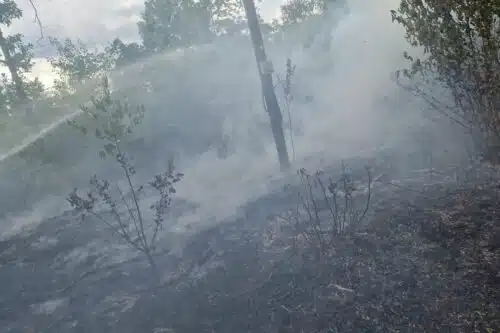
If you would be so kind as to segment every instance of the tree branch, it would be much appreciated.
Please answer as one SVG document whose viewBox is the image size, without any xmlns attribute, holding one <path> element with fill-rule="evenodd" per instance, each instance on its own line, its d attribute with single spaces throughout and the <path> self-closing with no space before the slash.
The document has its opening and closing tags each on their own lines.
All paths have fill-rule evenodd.
<svg viewBox="0 0 500 333">
<path fill-rule="evenodd" d="M 38 10 L 34 2 L 34 0 L 28 0 L 34 12 L 35 18 L 34 17 L 34 22 L 38 24 L 40 32 L 40 38 L 37 40 L 39 41 L 43 39 L 44 37 L 43 29 L 41 20 L 40 19 L 38 12 Z"/>
</svg>

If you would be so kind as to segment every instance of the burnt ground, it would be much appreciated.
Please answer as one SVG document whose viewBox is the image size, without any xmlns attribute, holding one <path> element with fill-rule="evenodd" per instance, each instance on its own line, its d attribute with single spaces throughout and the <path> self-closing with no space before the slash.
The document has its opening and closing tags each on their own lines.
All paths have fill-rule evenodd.
<svg viewBox="0 0 500 333">
<path fill-rule="evenodd" d="M 318 255 L 318 248 L 314 242 L 297 243 L 296 227 L 275 217 L 279 210 L 289 209 L 294 196 L 285 191 L 249 204 L 245 218 L 220 225 L 192 236 L 181 258 L 173 254 L 163 254 L 156 259 L 167 274 L 159 285 L 154 284 L 144 260 L 131 256 L 126 245 L 116 246 L 115 238 L 97 224 L 83 223 L 71 212 L 44 222 L 35 229 L 0 242 L 0 332 L 118 332 L 122 333 L 163 332 L 232 332 L 498 332 L 500 328 L 500 293 L 496 286 L 500 285 L 500 183 L 497 177 L 450 180 L 437 174 L 413 176 L 397 182 L 387 164 L 373 189 L 371 207 L 365 222 L 336 236 L 333 242 Z M 261 208 L 265 205 L 275 207 L 273 212 Z"/>
</svg>

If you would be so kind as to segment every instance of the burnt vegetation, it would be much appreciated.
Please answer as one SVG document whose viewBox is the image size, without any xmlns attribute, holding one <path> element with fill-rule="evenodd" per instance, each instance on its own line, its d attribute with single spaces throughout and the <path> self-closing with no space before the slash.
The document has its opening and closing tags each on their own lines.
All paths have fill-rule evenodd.
<svg viewBox="0 0 500 333">
<path fill-rule="evenodd" d="M 66 198 L 72 210 L 45 222 L 29 233 L 17 235 L 0 242 L 0 285 L 11 290 L 0 291 L 0 323 L 13 332 L 170 332 L 174 333 L 227 332 L 325 333 L 330 332 L 413 332 L 493 333 L 500 331 L 500 140 L 500 3 L 496 1 L 432 1 L 402 0 L 399 8 L 392 10 L 392 19 L 406 30 L 409 49 L 404 54 L 410 66 L 395 73 L 399 86 L 427 102 L 435 122 L 452 120 L 474 147 L 466 164 L 438 166 L 439 157 L 423 156 L 424 167 L 400 181 L 392 164 L 397 164 L 397 156 L 343 161 L 317 172 L 300 168 L 288 187 L 249 203 L 243 217 L 189 235 L 180 252 L 167 242 L 182 236 L 165 237 L 168 219 L 175 217 L 174 199 L 185 175 L 177 170 L 174 159 L 165 155 L 164 170 L 145 182 L 137 175 L 129 138 L 149 110 L 114 98 L 106 72 L 164 50 L 214 40 L 230 30 L 232 35 L 243 34 L 244 11 L 238 1 L 177 1 L 177 15 L 168 16 L 169 11 L 155 9 L 166 1 L 147 0 L 139 27 L 143 44 L 126 44 L 117 39 L 103 53 L 87 51 L 80 43 L 54 41 L 60 56 L 52 61 L 60 75 L 56 96 L 44 96 L 38 81 L 24 82 L 31 60 L 31 45 L 20 46 L 22 35 L 0 40 L 4 61 L 12 78 L 2 77 L 0 107 L 7 113 L 39 97 L 52 106 L 65 101 L 82 81 L 105 77 L 92 98 L 80 105 L 83 117 L 71 123 L 72 129 L 83 133 L 81 141 L 94 139 L 101 147 L 94 153 L 107 164 L 113 165 L 122 182 L 92 174 L 87 188 L 76 188 Z M 109 243 L 119 242 L 138 255 L 132 259 L 106 265 L 99 248 L 74 267 L 71 277 L 58 271 L 58 265 L 70 265 L 66 256 L 75 246 L 109 234 Z M 282 7 L 284 23 L 265 26 L 270 34 L 313 17 L 326 17 L 329 0 L 290 0 Z M 293 133 L 293 83 L 296 66 L 287 58 L 283 75 L 276 75 L 276 91 L 282 89 L 284 125 Z M 67 306 L 48 314 L 19 315 L 42 301 L 61 297 Z M 13 1 L 0 2 L 0 23 L 7 26 L 22 15 Z M 36 249 L 32 246 L 41 236 L 56 235 L 61 239 L 56 247 Z M 13 281 L 24 265 L 31 265 L 28 286 Z M 269 201 L 280 213 L 270 214 L 258 208 Z M 193 15 L 202 18 L 197 27 L 183 28 Z M 27 60 L 16 65 L 11 59 L 25 55 Z M 419 46 L 422 50 L 419 57 L 410 54 Z M 296 152 L 291 138 L 292 165 Z"/>
</svg>

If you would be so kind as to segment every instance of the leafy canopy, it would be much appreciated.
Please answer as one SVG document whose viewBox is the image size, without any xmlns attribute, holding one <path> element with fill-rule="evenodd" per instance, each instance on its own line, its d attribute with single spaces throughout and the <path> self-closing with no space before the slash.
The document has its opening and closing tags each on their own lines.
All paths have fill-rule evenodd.
<svg viewBox="0 0 500 333">
<path fill-rule="evenodd" d="M 220 23 L 226 25 L 228 19 L 232 21 L 242 17 L 242 5 L 240 0 L 146 0 L 144 10 L 141 14 L 141 20 L 138 24 L 139 32 L 145 49 L 151 52 L 157 52 L 171 48 L 191 45 L 197 43 L 202 43 L 210 41 L 217 33 L 217 25 Z"/>
<path fill-rule="evenodd" d="M 18 7 L 15 1 L 11 0 L 5 0 L 0 3 L 0 64 L 8 70 L 8 75 L 3 73 L 0 77 L 0 111 L 9 112 L 18 104 L 39 96 L 43 90 L 41 82 L 37 80 L 29 81 L 26 77 L 26 73 L 30 72 L 33 66 L 33 44 L 23 42 L 23 35 L 18 33 L 10 35 L 4 35 L 3 26 L 9 27 L 13 21 L 22 17 L 22 12 Z"/>
<path fill-rule="evenodd" d="M 423 48 L 425 57 L 415 58 L 405 53 L 406 58 L 410 61 L 410 67 L 402 72 L 403 77 L 421 83 L 410 88 L 427 99 L 435 108 L 470 130 L 479 129 L 487 141 L 498 141 L 500 137 L 500 120 L 499 116 L 500 96 L 500 0 L 451 0 L 447 1 L 429 0 L 402 0 L 398 9 L 392 11 L 392 19 L 405 27 L 407 40 L 412 46 Z M 452 96 L 451 103 L 431 93 L 436 84 L 449 90 Z"/>
</svg>

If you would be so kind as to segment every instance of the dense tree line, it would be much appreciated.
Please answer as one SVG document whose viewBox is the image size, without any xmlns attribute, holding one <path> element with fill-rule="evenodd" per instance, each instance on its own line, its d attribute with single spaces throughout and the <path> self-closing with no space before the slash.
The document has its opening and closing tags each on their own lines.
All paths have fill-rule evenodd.
<svg viewBox="0 0 500 333">
<path fill-rule="evenodd" d="M 209 42 L 220 36 L 240 34 L 246 29 L 244 10 L 240 0 L 145 0 L 137 27 L 140 41 L 127 43 L 117 37 L 101 50 L 90 50 L 81 40 L 69 38 L 59 39 L 49 37 L 49 42 L 58 54 L 48 59 L 59 76 L 54 85 L 56 93 L 64 95 L 70 93 L 74 87 L 105 72 L 133 62 L 145 56 L 175 48 Z M 28 80 L 25 74 L 30 71 L 33 65 L 33 45 L 25 42 L 23 34 L 15 34 L 11 36 L 3 36 L 1 26 L 9 27 L 13 20 L 22 19 L 23 14 L 14 0 L 0 1 L 0 31 L 1 61 L 8 69 L 8 75 L 2 76 L 0 109 L 7 112 L 19 104 L 44 95 L 44 88 L 38 80 Z M 323 13 L 329 0 L 292 0 L 281 7 L 283 22 L 274 22 L 273 26 L 260 19 L 265 34 L 274 31 L 281 25 L 298 23 L 306 17 Z"/>
<path fill-rule="evenodd" d="M 466 1 L 402 0 L 399 7 L 392 11 L 393 20 L 402 25 L 406 30 L 410 48 L 419 47 L 425 51 L 422 58 L 412 58 L 410 52 L 404 54 L 410 62 L 409 68 L 400 72 L 400 84 L 426 99 L 438 112 L 447 116 L 473 134 L 481 149 L 500 145 L 500 123 L 498 111 L 500 103 L 500 43 L 499 0 L 484 0 Z M 241 34 L 246 28 L 244 11 L 240 0 L 145 0 L 137 28 L 141 41 L 128 43 L 117 37 L 101 50 L 90 50 L 78 39 L 50 40 L 58 55 L 49 60 L 59 76 L 54 87 L 57 94 L 68 94 L 77 85 L 108 71 L 133 62 L 143 57 L 170 49 L 208 42 L 223 35 Z M 4 30 L 15 20 L 22 19 L 23 14 L 14 0 L 1 0 L 0 5 L 0 61 L 9 72 L 2 76 L 0 84 L 0 109 L 2 113 L 9 112 L 18 104 L 48 95 L 40 81 L 26 79 L 33 65 L 33 45 L 25 42 L 22 34 L 5 35 Z M 334 0 L 288 0 L 281 8 L 281 20 L 265 25 L 264 33 L 271 33 L 289 25 L 299 24 L 310 16 L 323 16 L 331 6 L 345 5 L 346 1 Z M 443 99 L 444 94 L 431 95 L 437 85 L 450 92 L 451 98 Z"/>
</svg>

